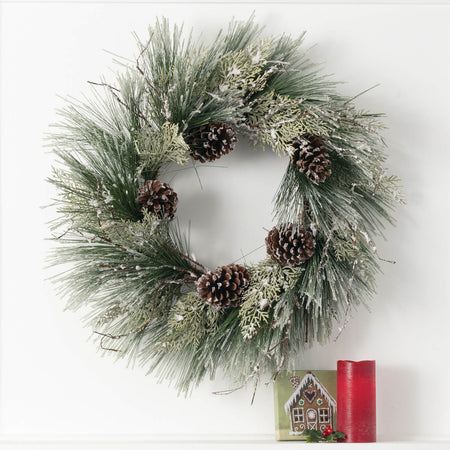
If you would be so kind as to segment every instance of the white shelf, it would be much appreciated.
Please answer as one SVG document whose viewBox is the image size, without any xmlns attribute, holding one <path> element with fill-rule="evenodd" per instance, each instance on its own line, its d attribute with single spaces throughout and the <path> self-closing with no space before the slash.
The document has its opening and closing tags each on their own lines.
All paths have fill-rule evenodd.
<svg viewBox="0 0 450 450">
<path fill-rule="evenodd" d="M 177 449 L 184 450 L 225 450 L 229 449 L 238 450 L 287 450 L 296 448 L 307 444 L 301 441 L 276 441 L 270 436 L 263 436 L 259 437 L 243 435 L 233 436 L 187 436 L 189 437 L 163 435 L 159 436 L 81 436 L 72 437 L 60 436 L 46 437 L 12 436 L 0 436 L 0 450 L 80 450 L 142 450 L 146 449 L 157 450 Z M 340 449 L 346 448 L 359 449 L 406 450 L 450 450 L 450 440 L 425 440 L 421 441 L 408 441 L 347 444 L 338 444 Z"/>
</svg>

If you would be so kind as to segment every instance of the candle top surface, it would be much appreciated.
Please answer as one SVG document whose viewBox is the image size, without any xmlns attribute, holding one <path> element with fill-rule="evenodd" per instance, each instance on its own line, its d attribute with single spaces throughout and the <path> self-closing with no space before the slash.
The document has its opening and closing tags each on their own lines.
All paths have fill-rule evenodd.
<svg viewBox="0 0 450 450">
<path fill-rule="evenodd" d="M 371 363 L 369 364 L 375 363 L 375 360 L 363 360 L 359 361 L 345 360 L 338 360 L 338 365 L 339 363 L 354 364 L 358 364 Z"/>
</svg>

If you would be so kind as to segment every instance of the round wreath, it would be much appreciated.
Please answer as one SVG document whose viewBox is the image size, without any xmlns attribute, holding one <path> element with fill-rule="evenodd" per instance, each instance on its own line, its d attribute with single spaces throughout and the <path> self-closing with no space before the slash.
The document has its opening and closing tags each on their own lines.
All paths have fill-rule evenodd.
<svg viewBox="0 0 450 450">
<path fill-rule="evenodd" d="M 171 28 L 166 20 L 157 21 L 147 42 L 140 42 L 136 60 L 111 83 L 104 81 L 93 83 L 94 99 L 85 101 L 68 101 L 51 139 L 59 161 L 50 180 L 57 188 L 58 219 L 54 221 L 55 240 L 63 244 L 55 250 L 54 263 L 64 263 L 66 271 L 57 277 L 72 309 L 89 305 L 88 319 L 104 350 L 126 355 L 167 379 L 174 379 L 179 390 L 187 392 L 206 375 L 213 376 L 218 368 L 242 381 L 257 380 L 262 370 L 276 372 L 293 364 L 301 349 L 315 341 L 324 342 L 330 337 L 335 321 L 340 331 L 348 320 L 352 309 L 372 295 L 380 258 L 373 240 L 382 233 L 384 223 L 393 221 L 389 211 L 400 197 L 397 177 L 386 175 L 384 144 L 379 132 L 379 115 L 357 110 L 352 99 L 336 93 L 334 82 L 320 74 L 301 48 L 303 36 L 261 39 L 261 31 L 252 18 L 246 22 L 234 22 L 209 46 L 195 44 L 191 38 L 184 39 L 180 27 Z M 247 266 L 235 263 L 209 270 L 192 256 L 185 236 L 176 224 L 177 194 L 164 179 L 168 165 L 196 165 L 222 158 L 234 149 L 239 133 L 247 136 L 259 147 L 269 148 L 287 160 L 286 171 L 274 200 L 274 225 L 266 237 L 267 259 Z"/>
</svg>

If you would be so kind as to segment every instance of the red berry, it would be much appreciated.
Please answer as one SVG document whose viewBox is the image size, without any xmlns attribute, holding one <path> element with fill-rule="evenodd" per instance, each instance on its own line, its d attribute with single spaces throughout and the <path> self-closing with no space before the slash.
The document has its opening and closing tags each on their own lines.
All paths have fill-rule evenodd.
<svg viewBox="0 0 450 450">
<path fill-rule="evenodd" d="M 322 432 L 322 436 L 324 437 L 327 437 L 329 434 L 327 430 L 325 430 Z"/>
</svg>

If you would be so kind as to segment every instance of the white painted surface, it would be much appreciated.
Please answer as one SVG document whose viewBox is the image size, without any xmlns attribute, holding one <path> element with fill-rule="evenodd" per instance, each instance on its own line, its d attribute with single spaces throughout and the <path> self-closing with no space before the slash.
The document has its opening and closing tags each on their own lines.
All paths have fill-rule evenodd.
<svg viewBox="0 0 450 450">
<path fill-rule="evenodd" d="M 308 444 L 296 441 L 275 442 L 272 438 L 259 436 L 240 436 L 220 435 L 211 439 L 206 439 L 202 437 L 188 437 L 181 440 L 164 435 L 163 437 L 146 436 L 116 437 L 112 438 L 98 437 L 55 439 L 47 440 L 43 439 L 0 439 L 0 450 L 7 450 L 11 449 L 20 450 L 125 450 L 174 450 L 279 450 L 293 450 Z M 350 444 L 338 444 L 340 450 L 368 450 L 376 448 L 378 450 L 449 450 L 449 441 L 398 441 L 396 442 L 360 443 Z"/>
<path fill-rule="evenodd" d="M 52 191 L 44 182 L 53 158 L 43 149 L 43 136 L 61 103 L 55 94 L 79 96 L 81 90 L 87 91 L 85 80 L 97 80 L 112 67 L 111 58 L 102 48 L 127 57 L 135 53 L 131 30 L 144 37 L 146 28 L 159 14 L 194 27 L 209 38 L 234 15 L 245 19 L 254 9 L 258 22 L 267 25 L 267 34 L 292 33 L 307 29 L 307 44 L 318 44 L 310 53 L 314 60 L 326 62 L 326 71 L 345 81 L 342 90 L 351 95 L 377 83 L 382 85 L 359 100 L 360 107 L 388 113 L 386 137 L 391 151 L 390 168 L 402 178 L 409 204 L 398 211 L 398 227 L 386 229 L 387 241 L 378 243 L 384 256 L 398 260 L 395 266 L 385 265 L 371 314 L 361 309 L 337 342 L 324 347 L 317 346 L 299 357 L 298 368 L 334 369 L 337 359 L 377 359 L 378 434 L 381 441 L 450 439 L 449 332 L 450 298 L 448 284 L 449 159 L 449 65 L 448 54 L 450 9 L 446 6 L 403 5 L 251 4 L 189 4 L 27 3 L 1 3 L 1 168 L 2 258 L 0 352 L 0 445 L 7 449 L 16 441 L 18 448 L 106 448 L 144 448 L 158 434 L 180 440 L 195 433 L 218 437 L 221 442 L 243 434 L 266 437 L 274 430 L 271 386 L 260 388 L 254 407 L 249 406 L 249 391 L 216 398 L 210 392 L 230 386 L 227 379 L 203 383 L 190 399 L 178 398 L 173 389 L 144 376 L 144 370 L 126 368 L 123 362 L 114 364 L 112 358 L 100 358 L 76 314 L 62 312 L 62 305 L 45 279 L 44 258 L 48 248 L 46 222 L 53 214 L 39 207 L 48 203 Z M 192 189 L 181 196 L 201 195 L 207 208 L 187 198 L 182 216 L 197 220 L 193 225 L 193 246 L 199 259 L 212 266 L 232 260 L 260 245 L 271 223 L 269 200 L 280 179 L 284 164 L 271 154 L 253 154 L 241 144 L 237 153 L 225 161 L 228 169 L 204 169 L 201 175 L 205 190 L 201 192 L 193 177 Z M 142 442 L 127 444 L 122 435 L 144 436 Z M 204 448 L 193 439 L 183 448 Z M 109 440 L 95 443 L 97 435 L 107 435 Z M 266 439 L 265 448 L 277 445 Z M 434 444 L 444 449 L 448 442 Z"/>
</svg>

